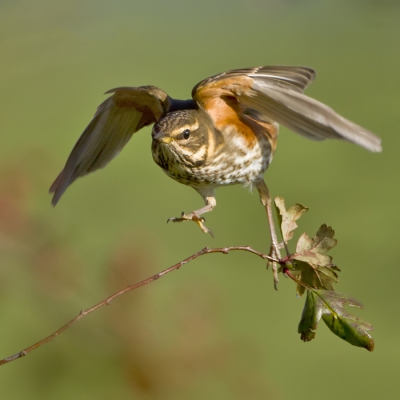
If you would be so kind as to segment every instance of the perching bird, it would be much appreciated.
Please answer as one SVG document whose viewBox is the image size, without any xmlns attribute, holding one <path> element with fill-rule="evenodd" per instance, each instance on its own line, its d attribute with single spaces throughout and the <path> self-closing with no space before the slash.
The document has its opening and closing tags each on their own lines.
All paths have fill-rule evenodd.
<svg viewBox="0 0 400 400">
<path fill-rule="evenodd" d="M 67 187 L 79 177 L 103 167 L 119 153 L 134 133 L 143 127 L 154 123 L 152 131 L 152 153 L 154 161 L 173 179 L 195 189 L 205 201 L 205 207 L 169 220 L 176 222 L 192 220 L 196 222 L 204 232 L 212 233 L 204 224 L 203 214 L 212 210 L 216 205 L 214 189 L 221 186 L 236 184 L 253 185 L 258 189 L 269 219 L 273 246 L 277 244 L 273 226 L 270 197 L 263 176 L 271 161 L 276 147 L 279 123 L 304 137 L 315 140 L 342 139 L 355 143 L 373 152 L 381 151 L 381 139 L 367 130 L 342 117 L 325 105 L 303 94 L 304 89 L 315 79 L 315 71 L 309 67 L 268 66 L 228 71 L 203 80 L 193 88 L 191 100 L 177 100 L 170 97 L 162 90 L 154 86 L 124 87 L 109 90 L 113 95 L 104 101 L 74 147 L 63 169 L 50 188 L 50 192 L 55 192 L 51 203 L 55 206 Z"/>
</svg>

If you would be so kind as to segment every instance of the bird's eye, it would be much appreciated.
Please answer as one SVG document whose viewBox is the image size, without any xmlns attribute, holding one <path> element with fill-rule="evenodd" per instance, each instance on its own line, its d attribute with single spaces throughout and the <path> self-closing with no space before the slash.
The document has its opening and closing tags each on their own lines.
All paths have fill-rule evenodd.
<svg viewBox="0 0 400 400">
<path fill-rule="evenodd" d="M 189 129 L 185 129 L 182 133 L 183 138 L 187 140 L 188 138 L 189 140 L 190 134 L 191 133 Z"/>
</svg>

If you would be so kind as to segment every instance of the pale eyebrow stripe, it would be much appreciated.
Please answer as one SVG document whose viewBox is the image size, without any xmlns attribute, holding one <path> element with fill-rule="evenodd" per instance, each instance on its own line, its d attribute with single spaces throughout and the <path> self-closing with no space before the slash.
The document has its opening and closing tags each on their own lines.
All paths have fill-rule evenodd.
<svg viewBox="0 0 400 400">
<path fill-rule="evenodd" d="M 198 129 L 200 123 L 196 122 L 195 123 L 190 125 L 188 124 L 180 127 L 173 132 L 174 134 L 178 134 L 182 133 L 185 129 L 188 129 L 192 131 Z"/>
</svg>

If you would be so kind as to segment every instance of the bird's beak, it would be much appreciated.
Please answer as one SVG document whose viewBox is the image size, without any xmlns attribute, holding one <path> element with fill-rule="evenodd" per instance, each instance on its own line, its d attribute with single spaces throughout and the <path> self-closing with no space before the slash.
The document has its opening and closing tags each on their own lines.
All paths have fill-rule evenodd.
<svg viewBox="0 0 400 400">
<path fill-rule="evenodd" d="M 163 143 L 168 144 L 172 142 L 173 140 L 174 139 L 169 136 L 166 136 L 164 132 L 160 131 L 160 132 L 153 133 L 152 137 L 153 139 L 154 140 L 160 143 Z"/>
</svg>

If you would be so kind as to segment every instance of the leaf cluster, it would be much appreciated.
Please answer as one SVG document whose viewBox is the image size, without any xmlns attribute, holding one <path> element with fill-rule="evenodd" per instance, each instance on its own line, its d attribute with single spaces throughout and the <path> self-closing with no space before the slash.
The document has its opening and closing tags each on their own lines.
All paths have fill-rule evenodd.
<svg viewBox="0 0 400 400">
<path fill-rule="evenodd" d="M 318 230 L 315 237 L 311 238 L 304 232 L 297 241 L 295 253 L 288 255 L 283 261 L 281 271 L 297 283 L 296 288 L 297 295 L 302 296 L 306 291 L 306 300 L 298 330 L 303 341 L 309 341 L 315 338 L 317 326 L 321 318 L 334 334 L 351 344 L 359 347 L 363 347 L 370 351 L 374 350 L 374 342 L 368 331 L 373 330 L 372 325 L 345 310 L 344 306 L 353 306 L 363 309 L 362 304 L 354 298 L 336 292 L 333 285 L 338 283 L 338 274 L 340 270 L 332 261 L 332 257 L 326 253 L 336 246 L 337 241 L 334 237 L 335 233 L 333 229 L 324 223 Z M 275 203 L 278 212 L 280 229 L 285 247 L 288 249 L 288 241 L 293 238 L 294 230 L 298 227 L 296 222 L 308 209 L 300 204 L 296 204 L 286 209 L 283 198 L 277 197 Z"/>
</svg>

